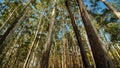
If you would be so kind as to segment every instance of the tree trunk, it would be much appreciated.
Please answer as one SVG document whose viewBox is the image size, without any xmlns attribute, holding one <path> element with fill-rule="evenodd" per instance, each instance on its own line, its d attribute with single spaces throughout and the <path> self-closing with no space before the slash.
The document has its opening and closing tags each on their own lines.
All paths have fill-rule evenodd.
<svg viewBox="0 0 120 68">
<path fill-rule="evenodd" d="M 47 42 L 45 44 L 45 50 L 43 51 L 42 60 L 41 58 L 41 63 L 40 67 L 43 68 L 48 68 L 49 57 L 50 49 L 52 44 L 51 40 L 52 42 L 52 36 L 53 28 L 55 20 L 56 12 L 56 0 L 54 0 L 54 7 L 52 13 L 52 14 L 51 18 L 52 16 L 49 28 L 48 37 Z"/>
<path fill-rule="evenodd" d="M 2 64 L 2 62 L 5 57 L 3 57 L 7 54 L 1 52 L 3 52 L 4 49 L 5 51 L 8 47 L 9 49 L 9 45 L 5 44 L 8 42 L 5 41 L 5 43 L 4 45 L 0 45 L 0 55 L 1 53 L 0 62 L 0 67 Z M 27 14 L 28 10 L 26 10 L 22 17 L 21 17 L 19 21 L 21 21 L 26 14 Z M 8 35 L 12 35 L 12 33 L 15 27 L 16 29 L 16 27 L 15 25 L 14 27 L 10 32 Z M 0 39 L 0 43 L 2 41 L 4 41 Z M 6 51 L 6 52 L 7 53 L 9 50 Z M 5 37 L 7 38 L 7 36 Z M 10 38 L 7 39 L 6 40 L 7 40 Z M 28 9 L 29 9 L 29 8 L 28 7 Z M 3 37 L 3 39 L 4 39 L 4 38 Z"/>
<path fill-rule="evenodd" d="M 26 68 L 27 64 L 31 54 L 32 54 L 36 40 L 40 29 L 41 24 L 41 20 L 42 20 L 41 18 L 38 24 L 37 29 L 37 30 L 35 34 L 35 36 L 31 45 L 30 49 L 28 53 L 25 61 L 23 65 L 23 68 Z"/>
<path fill-rule="evenodd" d="M 15 12 L 16 10 L 17 12 L 17 10 L 21 5 L 22 4 L 19 5 L 15 8 L 7 19 L 0 28 L 0 32 L 3 28 L 8 22 L 11 18 L 12 16 Z"/>
<path fill-rule="evenodd" d="M 89 16 L 85 8 L 84 7 L 83 2 L 82 4 L 82 0 L 76 0 L 78 4 L 82 19 L 86 30 L 87 34 L 91 47 L 95 61 L 96 65 L 97 68 L 114 68 L 114 65 L 110 57 L 107 52 L 103 46 L 103 44 L 100 39 L 93 26 L 90 19 L 89 20 Z"/>
<path fill-rule="evenodd" d="M 15 19 L 11 25 L 4 34 L 0 39 L 0 54 L 1 54 L 5 47 L 5 46 L 2 45 L 2 44 L 5 40 L 9 34 L 14 28 L 18 23 L 20 19 L 24 16 L 26 15 L 24 15 L 25 13 L 24 12 L 30 4 L 32 0 L 30 1 L 29 2 L 23 9 L 20 14 L 22 15 L 20 15 Z"/>
<path fill-rule="evenodd" d="M 90 68 L 90 66 L 88 58 L 86 54 L 84 46 L 82 45 L 82 41 L 81 36 L 78 29 L 76 24 L 75 23 L 74 17 L 68 4 L 68 1 L 66 0 L 65 3 L 69 13 L 71 19 L 71 23 L 73 27 L 77 40 L 78 44 L 79 45 L 82 58 L 83 63 L 85 68 Z"/>
<path fill-rule="evenodd" d="M 113 8 L 110 4 L 105 1 L 107 0 L 102 0 L 103 3 L 111 10 L 118 19 L 120 19 L 120 12 L 119 12 Z"/>
</svg>

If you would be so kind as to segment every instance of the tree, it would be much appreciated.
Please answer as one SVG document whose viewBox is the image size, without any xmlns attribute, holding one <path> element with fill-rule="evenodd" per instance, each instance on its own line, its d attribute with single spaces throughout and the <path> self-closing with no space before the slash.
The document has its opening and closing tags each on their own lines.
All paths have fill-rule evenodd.
<svg viewBox="0 0 120 68">
<path fill-rule="evenodd" d="M 3 29 L 3 28 L 8 22 L 12 16 L 21 5 L 20 3 L 13 11 L 7 19 L 2 25 L 0 28 L 0 30 Z"/>
<path fill-rule="evenodd" d="M 120 27 L 120 21 L 117 17 L 113 12 L 113 10 L 116 11 L 116 12 L 120 11 L 119 8 L 120 4 L 119 0 L 114 0 L 116 1 L 110 0 L 87 0 L 81 1 L 83 0 L 0 0 L 0 43 L 1 41 L 0 48 L 0 68 L 119 68 L 120 66 Z M 110 5 L 108 6 L 106 5 L 103 1 L 104 1 Z M 108 7 L 110 6 L 114 9 L 112 10 Z M 114 67 L 112 66 L 115 65 Z"/>
<path fill-rule="evenodd" d="M 56 4 L 57 6 L 56 0 L 54 0 L 54 7 L 52 12 L 52 16 L 50 17 L 52 17 L 50 23 L 49 29 L 48 38 L 45 44 L 45 49 L 44 49 L 42 58 L 41 63 L 41 68 L 48 68 L 49 55 L 51 46 L 52 44 L 52 36 L 53 28 L 55 20 L 56 12 Z"/>
<path fill-rule="evenodd" d="M 76 0 L 78 4 L 81 16 L 86 30 L 88 37 L 91 47 L 95 61 L 96 65 L 97 68 L 114 68 L 114 65 L 110 57 L 107 52 L 103 46 L 102 42 L 101 41 L 94 28 L 92 24 L 88 14 L 82 2 L 82 0 Z"/>
<path fill-rule="evenodd" d="M 71 19 L 71 23 L 74 29 L 75 34 L 78 42 L 78 44 L 80 48 L 80 53 L 81 51 L 82 58 L 85 68 L 90 68 L 90 65 L 86 54 L 85 49 L 82 43 L 81 36 L 79 33 L 79 31 L 76 24 L 75 25 L 75 21 L 72 13 L 68 4 L 68 1 L 66 0 L 65 3 L 69 13 Z"/>
<path fill-rule="evenodd" d="M 8 28 L 4 34 L 0 39 L 0 43 L 1 47 L 0 45 L 0 51 L 1 49 L 0 54 L 1 54 L 3 49 L 6 47 L 2 45 L 2 44 L 5 40 L 6 38 L 9 34 L 14 28 L 19 21 L 22 17 L 24 15 L 19 15 L 13 22 L 9 28 Z M 24 12 L 26 9 L 30 4 L 32 0 L 30 1 L 29 2 L 23 9 L 20 14 L 24 14 Z"/>
<path fill-rule="evenodd" d="M 41 19 L 43 18 L 41 18 L 38 24 L 36 34 L 35 32 L 35 37 L 34 38 L 31 46 L 26 58 L 25 62 L 23 66 L 23 68 L 26 68 L 27 64 L 31 54 L 32 54 L 35 44 L 37 37 L 40 29 L 41 23 Z"/>
<path fill-rule="evenodd" d="M 113 8 L 110 4 L 105 1 L 107 0 L 102 0 L 103 3 L 111 10 L 118 19 L 120 19 L 120 12 L 119 12 Z"/>
</svg>

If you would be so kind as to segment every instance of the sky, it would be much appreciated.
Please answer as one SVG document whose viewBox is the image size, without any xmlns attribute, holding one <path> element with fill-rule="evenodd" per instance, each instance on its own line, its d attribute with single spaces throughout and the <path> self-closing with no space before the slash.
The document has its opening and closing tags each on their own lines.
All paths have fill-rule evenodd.
<svg viewBox="0 0 120 68">
<path fill-rule="evenodd" d="M 103 1 L 99 1 L 98 4 L 100 7 L 101 9 L 98 10 L 96 10 L 100 13 L 102 13 L 102 10 L 100 10 L 106 8 L 108 8 L 101 2 Z M 91 9 L 90 5 L 91 5 L 89 2 L 89 0 L 86 0 L 85 4 L 89 5 L 88 6 L 89 11 Z M 62 29 L 60 29 L 59 35 L 60 33 L 59 38 L 60 36 L 61 35 L 62 37 L 63 33 L 62 31 L 61 33 Z M 113 0 L 106 0 L 107 2 L 111 2 L 112 1 L 113 3 Z M 0 0 L 0 3 L 3 3 L 4 1 L 5 0 Z M 66 28 L 69 29 L 68 25 L 66 25 Z M 37 0 L 37 1 L 38 1 L 39 0 Z M 119 21 L 120 23 L 120 20 Z"/>
<path fill-rule="evenodd" d="M 105 5 L 101 2 L 99 3 L 102 8 L 105 8 Z M 5 0 L 0 0 L 0 3 L 3 3 L 4 1 Z M 88 0 L 85 2 L 88 4 L 90 4 Z M 108 2 L 110 1 L 108 0 L 107 0 Z"/>
<path fill-rule="evenodd" d="M 3 3 L 4 1 L 5 0 L 0 0 L 0 3 Z"/>
</svg>

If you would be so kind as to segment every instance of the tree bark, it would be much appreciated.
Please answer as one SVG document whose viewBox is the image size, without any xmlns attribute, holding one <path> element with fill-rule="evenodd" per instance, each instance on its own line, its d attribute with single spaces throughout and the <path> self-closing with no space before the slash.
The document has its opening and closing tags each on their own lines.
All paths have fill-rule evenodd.
<svg viewBox="0 0 120 68">
<path fill-rule="evenodd" d="M 86 30 L 87 34 L 90 44 L 92 50 L 96 65 L 97 68 L 114 68 L 114 65 L 110 57 L 107 52 L 103 46 L 103 44 L 95 30 L 92 24 L 90 18 L 89 20 L 89 16 L 86 9 L 85 9 L 83 4 L 82 1 L 83 0 L 76 0 L 78 4 L 82 19 Z"/>
<path fill-rule="evenodd" d="M 8 48 L 10 46 L 6 44 L 6 42 L 5 40 L 5 45 L 0 45 L 0 55 L 1 53 L 0 61 L 0 67 L 2 64 L 2 62 L 5 57 L 3 57 L 7 54 L 3 53 L 2 52 Z M 20 22 L 27 13 L 29 9 L 30 8 L 27 8 L 28 10 L 26 10 L 22 17 L 19 19 Z M 13 30 L 17 27 L 15 25 L 14 27 L 10 32 L 8 35 L 12 35 Z M 7 53 L 9 50 L 6 51 L 6 52 Z M 5 37 L 7 38 L 7 36 Z M 7 40 L 10 38 L 7 39 L 6 40 Z M 0 38 L 0 40 L 1 40 L 1 39 Z M 3 41 L 3 40 L 2 39 L 2 41 Z"/>
<path fill-rule="evenodd" d="M 119 12 L 115 9 L 108 3 L 107 4 L 106 0 L 102 0 L 103 3 L 111 10 L 118 19 L 120 19 L 120 12 Z"/>
<path fill-rule="evenodd" d="M 17 12 L 17 10 L 21 5 L 22 4 L 19 5 L 15 8 L 7 19 L 0 28 L 0 32 L 3 28 L 8 22 L 11 18 L 12 16 L 15 12 L 16 10 Z"/>
<path fill-rule="evenodd" d="M 23 65 L 23 68 L 26 68 L 27 64 L 31 54 L 32 54 L 36 40 L 40 29 L 41 24 L 41 20 L 42 20 L 41 18 L 38 24 L 37 29 L 37 30 L 35 34 L 35 36 L 31 45 L 30 49 L 28 53 L 25 61 Z"/>
<path fill-rule="evenodd" d="M 24 12 L 30 4 L 32 0 L 30 1 L 29 2 L 23 9 L 20 14 L 22 15 L 20 15 L 15 19 L 11 25 L 4 34 L 0 39 L 0 54 L 1 54 L 5 47 L 5 46 L 2 45 L 2 44 L 5 40 L 9 34 L 11 31 L 12 33 L 12 31 L 14 28 L 18 23 L 21 18 L 22 20 L 22 16 L 23 17 L 25 13 Z"/>
<path fill-rule="evenodd" d="M 52 42 L 52 36 L 53 28 L 55 20 L 56 12 L 56 0 L 54 0 L 54 7 L 52 13 L 52 14 L 51 18 L 52 16 L 49 28 L 48 37 L 47 42 L 45 44 L 45 51 L 44 49 L 43 53 L 40 66 L 42 68 L 48 68 L 49 57 L 50 49 L 52 44 L 51 40 Z"/>
<path fill-rule="evenodd" d="M 67 0 L 65 2 L 65 3 L 69 13 L 71 19 L 71 23 L 73 27 L 75 34 L 77 39 L 78 45 L 80 49 L 81 54 L 83 63 L 85 68 L 90 68 L 90 64 L 87 56 L 85 50 L 84 46 L 82 45 L 82 41 L 81 36 L 78 29 L 76 24 L 75 23 L 74 17 L 72 13 Z"/>
</svg>

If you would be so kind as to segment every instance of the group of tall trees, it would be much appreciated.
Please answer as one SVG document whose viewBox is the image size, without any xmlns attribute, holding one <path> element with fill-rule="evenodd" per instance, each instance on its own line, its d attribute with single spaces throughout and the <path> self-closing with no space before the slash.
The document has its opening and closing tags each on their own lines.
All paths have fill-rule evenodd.
<svg viewBox="0 0 120 68">
<path fill-rule="evenodd" d="M 3 0 L 1 1 L 0 2 L 0 68 L 119 68 L 120 66 L 120 17 L 119 0 L 108 2 L 105 0 L 87 0 L 81 1 L 83 0 L 8 0 Z"/>
</svg>

